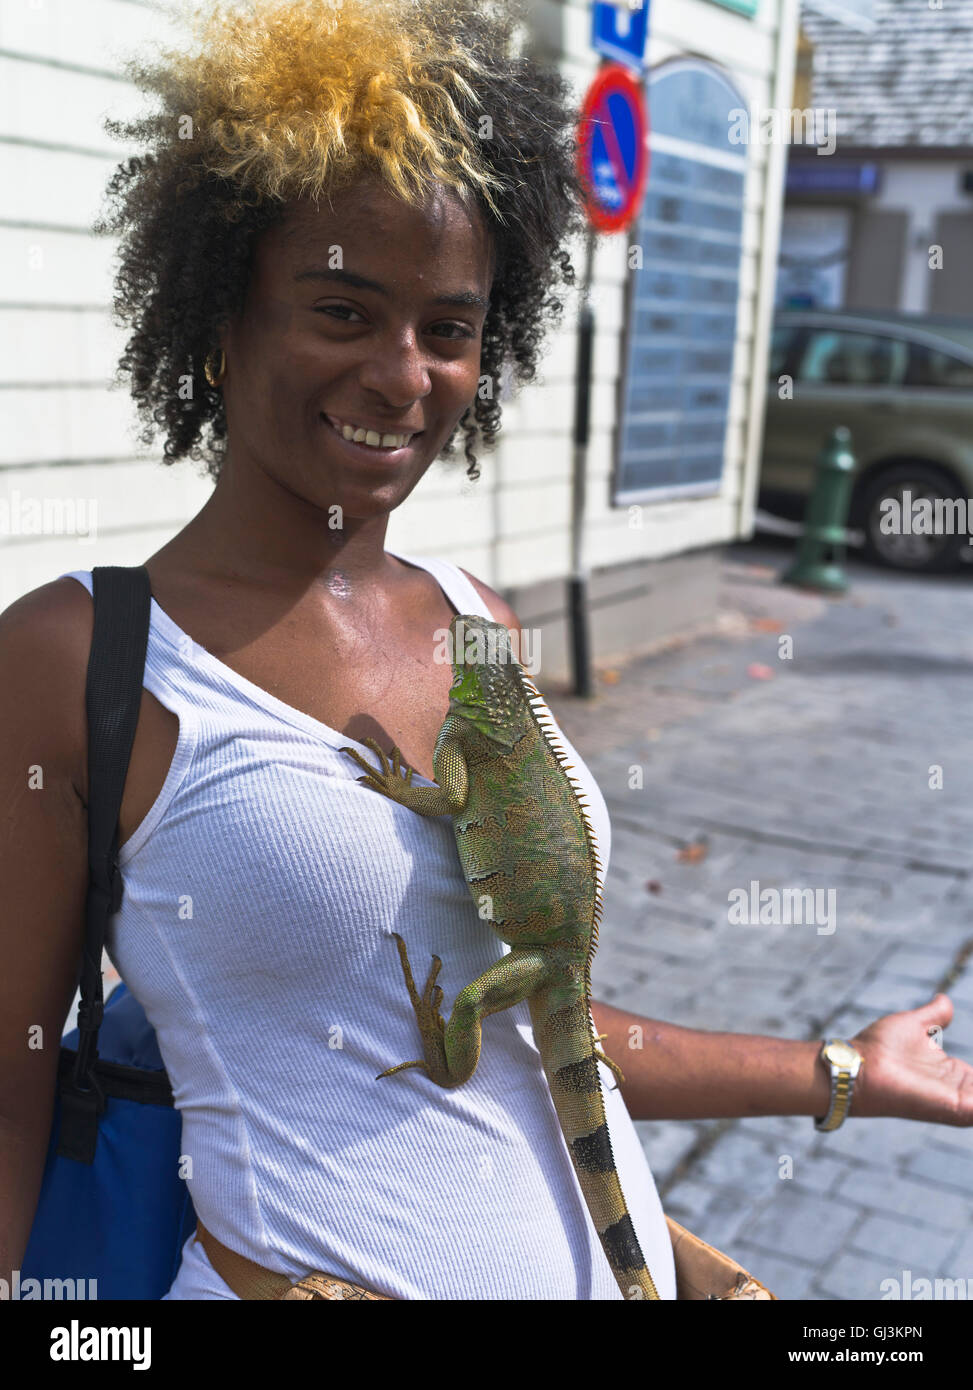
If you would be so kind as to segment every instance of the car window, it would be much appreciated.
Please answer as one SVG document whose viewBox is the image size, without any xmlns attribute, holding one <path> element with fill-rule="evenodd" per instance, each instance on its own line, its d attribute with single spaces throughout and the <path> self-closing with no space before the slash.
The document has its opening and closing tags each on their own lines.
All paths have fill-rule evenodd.
<svg viewBox="0 0 973 1390">
<path fill-rule="evenodd" d="M 811 333 L 797 372 L 798 379 L 803 382 L 859 386 L 899 384 L 903 381 L 909 350 L 904 342 L 891 337 L 846 331 L 822 330 Z"/>
<path fill-rule="evenodd" d="M 775 381 L 785 372 L 791 353 L 801 329 L 795 325 L 779 325 L 774 327 L 772 334 L 769 357 L 768 372 L 769 377 Z"/>
<path fill-rule="evenodd" d="M 973 389 L 973 365 L 949 354 L 920 344 L 911 344 L 908 384 L 921 387 Z"/>
</svg>

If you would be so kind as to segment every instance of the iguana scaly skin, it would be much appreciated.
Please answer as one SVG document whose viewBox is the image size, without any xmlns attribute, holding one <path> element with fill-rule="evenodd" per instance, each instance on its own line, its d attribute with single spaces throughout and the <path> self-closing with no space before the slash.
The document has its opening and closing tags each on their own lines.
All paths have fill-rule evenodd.
<svg viewBox="0 0 973 1390">
<path fill-rule="evenodd" d="M 411 787 L 412 769 L 403 767 L 397 747 L 390 760 L 373 739 L 363 740 L 381 759 L 377 771 L 355 749 L 341 749 L 367 771 L 360 781 L 411 810 L 425 816 L 451 815 L 464 874 L 480 913 L 511 950 L 458 994 L 448 1024 L 439 1011 L 444 991 L 435 983 L 442 961 L 435 955 L 422 994 L 415 987 L 404 941 L 395 933 L 405 979 L 423 1042 L 424 1058 L 391 1067 L 380 1076 L 419 1066 L 441 1087 L 458 1087 L 473 1075 L 480 1055 L 482 1018 L 526 1000 L 555 1109 L 585 1201 L 613 1274 L 626 1298 L 658 1298 L 621 1191 L 607 1128 L 597 1058 L 621 1078 L 620 1069 L 599 1050 L 589 1014 L 591 960 L 596 947 L 601 904 L 598 847 L 584 800 L 536 687 L 513 656 L 508 628 L 477 616 L 457 615 L 449 627 L 454 676 L 448 711 L 436 741 L 433 760 L 436 787 Z"/>
</svg>

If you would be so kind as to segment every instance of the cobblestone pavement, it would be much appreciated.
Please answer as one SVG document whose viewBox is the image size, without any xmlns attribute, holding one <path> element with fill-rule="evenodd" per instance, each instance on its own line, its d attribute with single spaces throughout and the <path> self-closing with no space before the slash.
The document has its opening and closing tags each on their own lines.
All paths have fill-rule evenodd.
<svg viewBox="0 0 973 1390">
<path fill-rule="evenodd" d="M 538 680 L 557 718 L 596 776 L 612 814 L 613 835 L 601 940 L 593 971 L 595 996 L 633 1011 L 687 1026 L 806 1039 L 830 1033 L 849 1036 L 882 1013 L 919 1006 L 944 987 L 956 1009 L 942 1042 L 950 1052 L 973 1062 L 973 801 L 970 772 L 973 755 L 973 575 L 926 577 L 890 574 L 850 562 L 851 590 L 842 598 L 819 598 L 777 584 L 789 551 L 763 544 L 728 551 L 724 571 L 722 620 L 715 634 L 600 675 L 596 700 L 583 703 Z M 888 1119 L 849 1120 L 834 1134 L 820 1136 L 803 1117 L 638 1124 L 668 1214 L 737 1258 L 784 1299 L 880 1299 L 882 1280 L 932 1278 L 973 1280 L 973 1130 Z M 729 893 L 764 888 L 806 888 L 834 892 L 834 918 L 789 925 L 741 925 L 729 921 Z M 793 1160 L 793 1177 L 779 1177 L 785 1154 Z M 929 786 L 934 765 L 942 769 L 942 789 Z M 679 850 L 698 845 L 706 851 L 679 859 Z M 779 655 L 785 637 L 793 641 L 792 657 Z M 633 769 L 641 768 L 644 786 L 633 789 Z"/>
</svg>

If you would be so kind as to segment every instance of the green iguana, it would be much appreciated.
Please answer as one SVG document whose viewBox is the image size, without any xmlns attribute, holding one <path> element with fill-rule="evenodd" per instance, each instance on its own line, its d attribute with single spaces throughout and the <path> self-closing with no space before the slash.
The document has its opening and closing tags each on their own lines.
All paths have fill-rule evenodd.
<svg viewBox="0 0 973 1390">
<path fill-rule="evenodd" d="M 591 961 L 596 948 L 601 904 L 598 849 L 582 791 L 576 784 L 538 690 L 513 656 L 507 627 L 474 615 L 455 615 L 449 630 L 454 674 L 448 709 L 434 748 L 435 787 L 411 787 L 413 770 L 403 766 L 397 747 L 390 761 L 374 739 L 363 740 L 381 760 L 377 771 L 353 748 L 341 749 L 367 771 L 359 781 L 425 817 L 450 814 L 464 874 L 478 908 L 511 951 L 460 992 L 447 1024 L 439 1011 L 444 991 L 435 983 L 442 961 L 435 955 L 421 997 L 414 983 L 404 940 L 395 934 L 406 983 L 422 1037 L 425 1058 L 391 1067 L 380 1076 L 419 1066 L 441 1087 L 458 1087 L 472 1076 L 480 1058 L 482 1018 L 526 1000 L 553 1102 L 581 1190 L 615 1279 L 626 1298 L 658 1298 L 621 1191 L 607 1127 L 597 1059 L 603 1060 L 621 1080 L 621 1070 L 598 1048 L 589 1012 Z"/>
</svg>

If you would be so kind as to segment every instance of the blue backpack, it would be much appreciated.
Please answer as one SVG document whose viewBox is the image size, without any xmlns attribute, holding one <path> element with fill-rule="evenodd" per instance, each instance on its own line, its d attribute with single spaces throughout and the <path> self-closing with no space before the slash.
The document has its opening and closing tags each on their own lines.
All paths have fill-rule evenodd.
<svg viewBox="0 0 973 1390">
<path fill-rule="evenodd" d="M 101 960 L 108 921 L 121 905 L 123 887 L 118 865 L 118 816 L 138 718 L 149 626 L 151 590 L 145 567 L 93 568 L 94 629 L 86 679 L 89 784 L 88 829 L 90 879 L 86 905 L 77 1028 L 62 1039 L 52 1128 L 39 1200 L 20 1274 L 21 1298 L 50 1296 L 43 1281 L 87 1280 L 88 1295 L 99 1299 L 158 1300 L 166 1294 L 179 1268 L 182 1247 L 197 1223 L 188 1189 L 179 1173 L 181 1122 L 154 1033 L 139 1003 L 121 983 L 104 1004 Z"/>
</svg>

